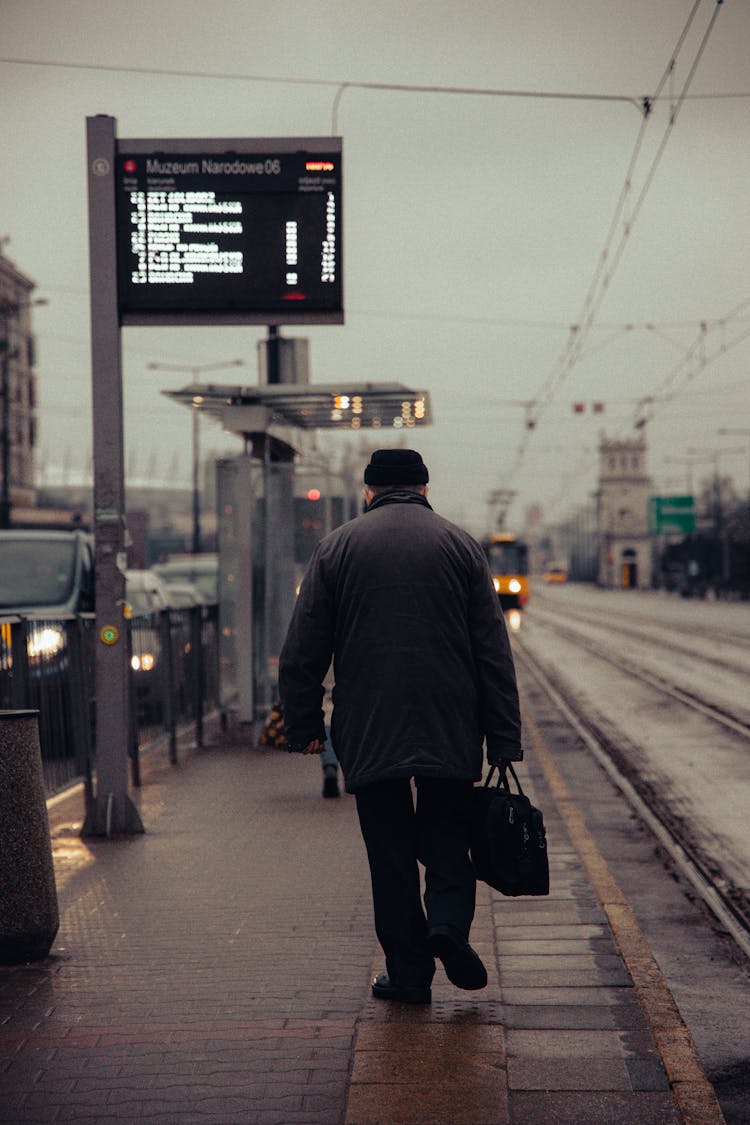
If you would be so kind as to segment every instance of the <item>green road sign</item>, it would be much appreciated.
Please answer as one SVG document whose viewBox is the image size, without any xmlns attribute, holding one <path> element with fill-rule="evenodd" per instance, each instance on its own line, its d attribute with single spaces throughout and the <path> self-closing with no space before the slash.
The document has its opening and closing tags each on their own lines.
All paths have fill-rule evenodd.
<svg viewBox="0 0 750 1125">
<path fill-rule="evenodd" d="M 651 534 L 669 533 L 686 534 L 692 534 L 695 530 L 695 514 L 694 497 L 690 495 L 660 497 L 656 496 L 649 498 L 649 530 Z"/>
</svg>

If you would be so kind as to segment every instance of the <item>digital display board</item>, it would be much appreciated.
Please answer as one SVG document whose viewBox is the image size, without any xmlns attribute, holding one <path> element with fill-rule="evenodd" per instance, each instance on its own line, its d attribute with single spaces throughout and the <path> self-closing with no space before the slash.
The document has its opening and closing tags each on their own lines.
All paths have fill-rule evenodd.
<svg viewBox="0 0 750 1125">
<path fill-rule="evenodd" d="M 304 139 L 285 138 L 276 140 L 224 142 L 228 146 L 219 152 L 215 141 L 168 142 L 118 142 L 116 176 L 118 298 L 121 323 L 343 323 L 341 141 L 335 137 L 306 144 Z"/>
</svg>

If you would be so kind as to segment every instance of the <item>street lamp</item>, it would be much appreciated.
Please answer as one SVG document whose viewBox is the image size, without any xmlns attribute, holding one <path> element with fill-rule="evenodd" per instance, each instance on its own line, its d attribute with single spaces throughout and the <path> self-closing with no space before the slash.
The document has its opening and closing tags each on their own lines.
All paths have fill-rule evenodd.
<svg viewBox="0 0 750 1125">
<path fill-rule="evenodd" d="M 199 406 L 202 400 L 200 395 L 196 394 L 193 400 L 192 435 L 192 554 L 199 554 L 201 550 L 200 472 Z M 219 370 L 244 365 L 244 359 L 233 359 L 235 360 L 200 365 L 174 364 L 152 362 L 147 365 L 149 370 L 157 370 L 188 373 L 192 376 L 192 384 L 197 387 L 200 381 L 200 376 L 209 371 Z"/>
<path fill-rule="evenodd" d="M 5 299 L 0 302 L 0 315 L 2 315 L 2 333 L 0 337 L 0 350 L 2 354 L 2 363 L 0 367 L 0 394 L 2 394 L 2 422 L 0 432 L 2 447 L 0 451 L 0 470 L 2 474 L 2 488 L 0 492 L 0 529 L 8 529 L 11 525 L 10 472 L 10 450 L 11 446 L 10 417 L 9 366 L 10 358 L 9 317 L 27 309 L 49 303 L 44 297 L 24 302 L 16 302 Z"/>
</svg>

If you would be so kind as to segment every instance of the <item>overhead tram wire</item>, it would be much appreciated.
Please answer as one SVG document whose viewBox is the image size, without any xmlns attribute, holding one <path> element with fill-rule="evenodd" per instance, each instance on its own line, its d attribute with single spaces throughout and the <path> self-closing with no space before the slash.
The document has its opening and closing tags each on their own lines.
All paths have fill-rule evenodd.
<svg viewBox="0 0 750 1125">
<path fill-rule="evenodd" d="M 670 389 L 684 368 L 685 382 L 692 380 L 698 372 L 704 371 L 716 361 L 750 337 L 750 328 L 745 329 L 728 342 L 724 337 L 714 353 L 707 353 L 705 348 L 708 325 L 702 330 L 686 351 L 681 361 L 667 374 L 654 395 L 641 397 L 637 401 L 631 424 L 627 429 L 623 426 L 616 431 L 615 436 L 622 437 L 633 427 L 641 428 L 654 418 L 658 405 L 663 406 L 678 398 L 678 392 Z M 561 490 L 547 505 L 551 512 L 566 498 L 570 484 L 591 471 L 592 457 L 585 453 L 565 477 Z M 723 319 L 714 322 L 711 327 L 722 326 L 734 319 L 738 319 L 736 314 L 750 307 L 750 300 L 739 304 Z"/>
<path fill-rule="evenodd" d="M 590 475 L 596 457 L 584 452 L 576 464 L 565 477 L 561 489 L 546 506 L 549 513 L 567 498 L 570 485 L 585 475 Z M 635 417 L 642 426 L 652 420 L 656 413 L 656 404 L 663 405 L 672 402 L 678 397 L 677 393 L 641 397 L 638 404 L 641 408 L 641 412 L 636 411 Z M 728 351 L 750 337 L 750 329 L 747 329 L 731 342 L 721 347 L 717 352 L 700 361 L 700 370 L 704 370 Z M 631 426 L 621 426 L 615 433 L 615 437 L 623 437 L 631 431 Z M 694 377 L 696 371 L 689 371 L 686 379 Z M 706 411 L 702 408 L 700 417 L 705 417 Z M 642 411 L 645 406 L 648 412 Z"/>
<path fill-rule="evenodd" d="M 695 0 L 685 25 L 652 96 L 643 100 L 643 113 L 641 123 L 606 238 L 586 294 L 579 322 L 570 326 L 567 343 L 559 360 L 543 385 L 536 402 L 534 414 L 527 416 L 525 427 L 508 477 L 512 480 L 522 465 L 530 439 L 531 433 L 536 426 L 541 411 L 548 406 L 555 392 L 573 368 L 580 357 L 585 336 L 592 328 L 595 313 L 606 291 L 612 274 L 611 269 L 602 288 L 596 306 L 594 301 L 601 276 L 609 257 L 610 249 L 632 186 L 632 178 L 651 116 L 653 102 L 659 99 L 664 86 L 674 70 L 675 64 L 702 0 Z M 632 221 L 626 228 L 628 238 L 632 227 Z"/>
<path fill-rule="evenodd" d="M 702 1 L 695 0 L 683 29 L 653 95 L 642 100 L 643 117 L 604 246 L 588 289 L 579 323 L 571 326 L 567 344 L 558 363 L 543 385 L 537 400 L 535 415 L 527 421 L 525 429 L 518 446 L 510 475 L 511 480 L 522 464 L 530 438 L 540 415 L 580 358 L 585 339 L 592 326 L 595 315 L 605 295 L 624 250 L 664 152 L 715 23 L 723 0 L 716 0 L 711 18 L 694 58 L 676 104 L 673 100 L 669 121 L 636 203 L 623 229 L 614 257 L 610 258 L 611 247 L 632 187 L 632 177 L 650 119 L 654 102 L 661 100 L 663 88 L 673 74 L 676 62 Z M 602 281 L 602 275 L 606 265 L 610 266 Z"/>
<path fill-rule="evenodd" d="M 393 310 L 363 309 L 348 305 L 348 315 L 382 319 L 445 322 L 460 324 L 497 326 L 503 328 L 517 328 L 551 330 L 572 330 L 575 326 L 566 321 L 529 318 L 509 318 L 475 315 L 462 315 L 447 311 L 428 313 L 408 312 L 403 309 Z M 591 326 L 591 330 L 618 332 L 646 331 L 661 334 L 667 329 L 678 329 L 698 327 L 703 324 L 724 323 L 728 317 L 718 318 L 703 317 L 680 321 L 629 321 L 625 322 L 601 321 Z M 65 294 L 89 300 L 89 288 L 49 285 L 40 282 L 36 287 L 41 294 Z M 80 341 L 87 343 L 88 337 L 81 336 Z M 683 345 L 670 340 L 679 349 Z M 51 339 L 50 335 L 44 334 L 44 338 Z M 42 334 L 36 333 L 40 339 Z"/>
<path fill-rule="evenodd" d="M 633 417 L 633 426 L 640 429 L 653 418 L 656 412 L 655 403 L 667 403 L 677 397 L 678 391 L 674 387 L 681 375 L 684 375 L 684 383 L 691 381 L 699 371 L 703 371 L 717 360 L 738 346 L 750 337 L 750 329 L 745 329 L 730 340 L 726 339 L 725 331 L 726 325 L 734 319 L 734 314 L 750 306 L 750 299 L 735 307 L 724 320 L 718 321 L 711 325 L 704 324 L 698 335 L 685 352 L 682 358 L 668 373 L 651 396 L 642 396 Z M 718 326 L 721 330 L 721 342 L 713 353 L 707 353 L 706 346 L 709 330 Z"/>
<path fill-rule="evenodd" d="M 58 60 L 0 56 L 0 63 L 14 65 L 162 77 L 188 78 L 192 80 L 232 81 L 324 87 L 337 90 L 334 118 L 342 95 L 348 89 L 429 94 L 552 100 L 589 101 L 628 104 L 642 112 L 644 99 L 641 95 L 571 91 L 554 91 L 432 84 L 382 82 L 325 78 L 311 78 L 283 75 L 263 75 L 238 72 L 213 71 Z M 691 100 L 750 99 L 750 91 L 730 91 L 690 95 Z M 647 99 L 651 104 L 661 99 L 658 92 Z"/>
<path fill-rule="evenodd" d="M 539 396 L 541 410 L 548 403 L 556 390 L 573 368 L 582 349 L 584 340 L 607 290 L 631 233 L 665 149 L 678 115 L 680 106 L 684 100 L 718 13 L 722 0 L 716 2 L 711 21 L 697 52 L 677 104 L 673 106 L 668 124 L 656 154 L 647 173 L 645 182 L 634 208 L 623 228 L 619 243 L 614 253 L 614 259 L 610 258 L 613 243 L 628 199 L 632 190 L 633 175 L 651 116 L 652 104 L 659 100 L 666 83 L 673 75 L 675 65 L 702 1 L 695 0 L 685 25 L 660 79 L 654 94 L 643 100 L 643 116 L 607 235 L 585 298 L 582 312 L 577 325 L 573 327 L 561 362 L 546 381 Z M 608 271 L 602 281 L 602 276 L 607 265 Z"/>
<path fill-rule="evenodd" d="M 564 91 L 550 91 L 434 84 L 394 83 L 332 78 L 312 78 L 284 75 L 264 75 L 239 72 L 214 71 L 83 62 L 53 59 L 39 59 L 0 55 L 0 64 L 134 74 L 161 77 L 181 77 L 193 79 L 255 82 L 261 83 L 318 86 L 338 89 L 343 88 L 381 90 L 386 91 L 522 98 L 616 102 L 631 104 L 641 111 L 643 104 L 642 95 Z M 689 95 L 687 100 L 737 100 L 750 98 L 750 91 L 724 91 Z M 656 93 L 648 98 L 651 102 L 662 100 Z"/>
<path fill-rule="evenodd" d="M 366 318 L 492 326 L 511 329 L 574 330 L 577 326 L 564 321 L 529 318 L 509 318 L 475 315 L 461 315 L 449 311 L 429 313 L 408 312 L 403 309 L 392 310 L 364 309 L 349 305 L 347 315 Z M 750 316 L 742 317 L 729 314 L 721 318 L 701 317 L 678 321 L 601 321 L 591 325 L 591 331 L 608 332 L 618 335 L 640 331 L 654 333 L 681 351 L 684 345 L 664 334 L 667 329 L 676 330 L 726 324 L 730 320 L 750 320 Z M 37 290 L 43 294 L 64 294 L 89 299 L 89 289 L 38 283 Z M 44 332 L 36 332 L 38 339 L 88 345 L 88 337 L 65 337 Z M 604 343 L 594 346 L 582 354 L 582 359 L 587 357 Z M 129 353 L 138 354 L 138 349 L 128 348 Z"/>
<path fill-rule="evenodd" d="M 643 100 L 643 113 L 640 127 L 631 155 L 623 184 L 617 201 L 608 232 L 586 295 L 578 325 L 573 326 L 561 361 L 542 387 L 540 398 L 542 406 L 546 405 L 555 390 L 555 384 L 559 385 L 575 363 L 576 351 L 580 352 L 582 345 L 582 332 L 591 328 L 594 314 L 593 303 L 599 281 L 609 256 L 613 240 L 632 186 L 632 178 L 651 116 L 651 107 L 660 96 L 665 84 L 673 73 L 675 64 L 702 0 L 695 0 L 682 32 L 671 54 L 669 62 L 663 72 L 654 94 Z"/>
</svg>

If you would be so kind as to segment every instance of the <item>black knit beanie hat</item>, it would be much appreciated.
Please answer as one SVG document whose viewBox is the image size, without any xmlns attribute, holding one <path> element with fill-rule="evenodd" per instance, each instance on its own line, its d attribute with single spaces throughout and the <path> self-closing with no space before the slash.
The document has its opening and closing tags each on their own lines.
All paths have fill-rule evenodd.
<svg viewBox="0 0 750 1125">
<path fill-rule="evenodd" d="M 428 483 L 429 479 L 428 469 L 417 451 L 409 449 L 381 449 L 373 452 L 364 473 L 364 484 L 379 486 L 394 485 L 423 485 Z"/>
</svg>

